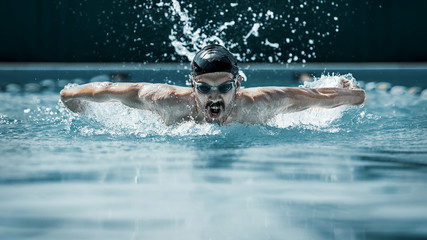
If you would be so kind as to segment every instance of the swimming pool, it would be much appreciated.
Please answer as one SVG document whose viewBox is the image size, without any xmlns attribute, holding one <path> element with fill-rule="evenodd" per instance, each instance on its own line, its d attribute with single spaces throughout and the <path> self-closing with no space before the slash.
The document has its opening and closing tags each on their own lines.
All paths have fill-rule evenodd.
<svg viewBox="0 0 427 240">
<path fill-rule="evenodd" d="M 227 126 L 187 123 L 166 127 L 152 115 L 128 109 L 117 104 L 93 105 L 94 112 L 89 116 L 77 116 L 65 111 L 59 103 L 58 89 L 69 82 L 81 83 L 92 80 L 138 81 L 163 82 L 185 85 L 186 65 L 79 66 L 45 65 L 9 66 L 1 68 L 0 122 L 0 239 L 251 239 L 392 239 L 427 238 L 427 210 L 427 98 L 425 94 L 427 71 L 425 66 L 374 66 L 342 65 L 305 67 L 263 66 L 243 66 L 248 79 L 244 86 L 286 85 L 295 86 L 301 84 L 298 80 L 314 74 L 331 72 L 344 74 L 351 72 L 357 80 L 363 81 L 369 99 L 363 108 L 358 108 L 306 111 L 298 114 L 284 115 L 265 125 L 244 125 L 234 124 Z"/>
</svg>

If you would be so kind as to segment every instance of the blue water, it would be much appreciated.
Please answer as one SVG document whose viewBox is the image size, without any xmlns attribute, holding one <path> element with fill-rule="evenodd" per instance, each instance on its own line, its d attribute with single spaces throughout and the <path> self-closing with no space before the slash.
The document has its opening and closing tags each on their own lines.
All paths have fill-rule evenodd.
<svg viewBox="0 0 427 240">
<path fill-rule="evenodd" d="M 87 116 L 72 115 L 58 103 L 59 93 L 53 92 L 18 94 L 0 92 L 0 239 L 402 239 L 427 238 L 427 99 L 417 95 L 406 94 L 394 95 L 388 91 L 368 91 L 368 102 L 361 108 L 340 108 L 329 110 L 311 110 L 295 114 L 286 114 L 264 125 L 239 125 L 221 126 L 188 122 L 166 127 L 153 115 L 112 103 L 92 105 L 93 113 Z"/>
</svg>

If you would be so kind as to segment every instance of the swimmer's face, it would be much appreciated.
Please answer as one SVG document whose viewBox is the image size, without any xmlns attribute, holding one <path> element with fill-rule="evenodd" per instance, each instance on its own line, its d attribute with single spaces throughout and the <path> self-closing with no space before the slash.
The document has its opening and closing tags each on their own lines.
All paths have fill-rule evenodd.
<svg viewBox="0 0 427 240">
<path fill-rule="evenodd" d="M 234 74 L 223 72 L 216 72 L 212 73 L 208 73 L 197 76 L 192 79 L 192 87 L 195 94 L 198 107 L 203 113 L 206 121 L 211 122 L 224 123 L 234 108 L 236 92 L 239 89 L 241 80 L 240 76 L 236 80 L 233 75 Z"/>
</svg>

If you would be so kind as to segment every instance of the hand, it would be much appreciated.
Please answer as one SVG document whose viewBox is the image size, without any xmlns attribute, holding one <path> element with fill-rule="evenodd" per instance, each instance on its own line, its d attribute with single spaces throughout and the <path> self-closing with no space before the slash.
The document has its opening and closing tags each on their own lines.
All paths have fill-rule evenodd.
<svg viewBox="0 0 427 240">
<path fill-rule="evenodd" d="M 340 82 L 342 86 L 342 88 L 347 89 L 353 90 L 356 89 L 360 89 L 360 87 L 356 85 L 353 81 L 350 81 L 344 78 L 342 78 L 341 77 Z"/>
<path fill-rule="evenodd" d="M 87 108 L 83 101 L 74 99 L 67 100 L 61 99 L 61 100 L 65 107 L 72 111 L 72 112 L 77 113 L 82 113 L 86 112 Z"/>
</svg>

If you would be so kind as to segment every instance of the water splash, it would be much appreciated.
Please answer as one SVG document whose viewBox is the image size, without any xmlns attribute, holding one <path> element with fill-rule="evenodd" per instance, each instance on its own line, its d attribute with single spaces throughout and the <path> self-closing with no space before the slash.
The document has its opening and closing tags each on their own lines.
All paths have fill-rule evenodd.
<svg viewBox="0 0 427 240">
<path fill-rule="evenodd" d="M 188 10 L 184 8 L 182 10 L 180 3 L 176 0 L 172 0 L 172 3 L 170 9 L 172 16 L 179 16 L 179 24 L 174 25 L 169 36 L 171 43 L 174 47 L 177 54 L 187 57 L 188 61 L 192 61 L 194 57 L 196 52 L 206 45 L 214 43 L 216 44 L 225 45 L 224 41 L 221 38 L 220 34 L 229 27 L 234 25 L 236 23 L 234 21 L 226 22 L 217 28 L 214 35 L 209 36 L 203 33 L 201 34 L 202 30 L 201 28 L 195 29 L 192 26 L 192 21 L 196 18 L 188 16 Z M 181 33 L 184 37 L 178 38 L 179 31 L 183 31 Z"/>
<path fill-rule="evenodd" d="M 268 122 L 268 125 L 273 126 L 279 128 L 295 128 L 328 132 L 335 133 L 341 130 L 338 125 L 334 125 L 335 122 L 342 118 L 344 113 L 348 108 L 343 106 L 332 109 L 309 109 L 299 112 L 283 114 L 280 114 L 273 119 Z"/>
<path fill-rule="evenodd" d="M 106 8 L 96 13 L 87 12 L 88 2 L 82 2 L 71 11 L 79 17 L 76 21 L 81 21 L 94 15 L 99 26 L 99 34 L 92 34 L 95 46 L 93 52 L 101 57 L 105 54 L 115 61 L 168 62 L 187 62 L 194 57 L 194 53 L 207 44 L 216 43 L 226 46 L 242 62 L 273 62 L 277 63 L 308 62 L 317 59 L 317 49 L 324 45 L 332 45 L 332 40 L 338 32 L 341 19 L 348 15 L 349 4 L 345 0 L 328 1 L 322 0 L 306 1 L 238 2 L 218 1 L 164 0 L 131 0 L 121 1 L 113 0 L 101 8 Z M 110 52 L 102 51 L 106 47 L 112 47 Z M 117 56 L 127 56 L 126 59 L 118 59 Z"/>
<path fill-rule="evenodd" d="M 340 131 L 339 124 L 335 124 L 341 119 L 346 111 L 350 108 L 354 108 L 355 107 L 342 106 L 331 109 L 312 108 L 299 112 L 283 114 L 279 114 L 267 124 L 280 128 L 298 128 L 330 132 L 332 133 Z M 315 78 L 313 82 L 306 82 L 298 87 L 305 88 L 342 88 L 343 84 L 342 80 L 345 79 L 350 83 L 350 87 L 357 87 L 358 84 L 354 77 L 350 74 L 342 75 L 337 75 L 323 75 L 319 78 Z"/>
<path fill-rule="evenodd" d="M 350 73 L 343 75 L 337 74 L 327 75 L 323 75 L 319 78 L 314 77 L 314 81 L 308 81 L 304 82 L 304 84 L 299 86 L 299 87 L 308 88 L 342 88 L 343 86 L 343 81 L 341 80 L 345 80 L 351 85 L 348 87 L 353 88 L 358 88 L 359 84 L 356 80 L 351 73 Z"/>
<path fill-rule="evenodd" d="M 225 4 L 219 4 L 209 9 L 208 20 L 200 21 L 201 9 L 195 4 L 186 4 L 186 8 L 182 8 L 180 2 L 173 0 L 169 7 L 173 16 L 179 16 L 178 20 L 171 18 L 174 25 L 169 38 L 177 54 L 186 57 L 190 62 L 197 51 L 207 44 L 214 43 L 223 45 L 230 49 L 240 61 L 263 61 L 284 63 L 299 62 L 305 63 L 310 59 L 316 59 L 316 44 L 322 45 L 324 39 L 333 36 L 332 32 L 338 32 L 338 3 L 323 1 L 305 2 L 295 5 L 289 1 L 281 4 L 281 6 L 265 4 L 261 6 L 254 3 L 252 5 L 232 3 L 229 6 Z M 334 22 L 329 29 L 308 18 L 306 13 L 311 10 L 318 20 L 322 19 L 327 24 Z M 269 33 L 279 31 L 285 33 L 279 38 Z M 272 9 L 281 9 L 282 12 L 275 13 Z M 236 14 L 226 14 L 232 11 Z M 197 23 L 200 27 L 194 27 Z M 264 49 L 264 45 L 270 49 Z"/>
<path fill-rule="evenodd" d="M 89 110 L 87 115 L 77 117 L 83 122 L 75 127 L 68 129 L 72 129 L 79 134 L 84 136 L 101 135 L 105 134 L 113 136 L 135 136 L 139 137 L 160 136 L 187 136 L 216 135 L 220 133 L 220 127 L 216 125 L 206 123 L 202 124 L 198 124 L 193 121 L 179 123 L 169 126 L 165 125 L 158 116 L 148 111 L 143 111 L 129 108 L 118 103 L 112 102 L 108 102 L 106 103 L 85 103 Z M 72 120 L 76 118 L 75 114 L 69 113 L 69 116 Z M 76 121 L 69 121 L 68 124 L 76 124 Z"/>
</svg>

